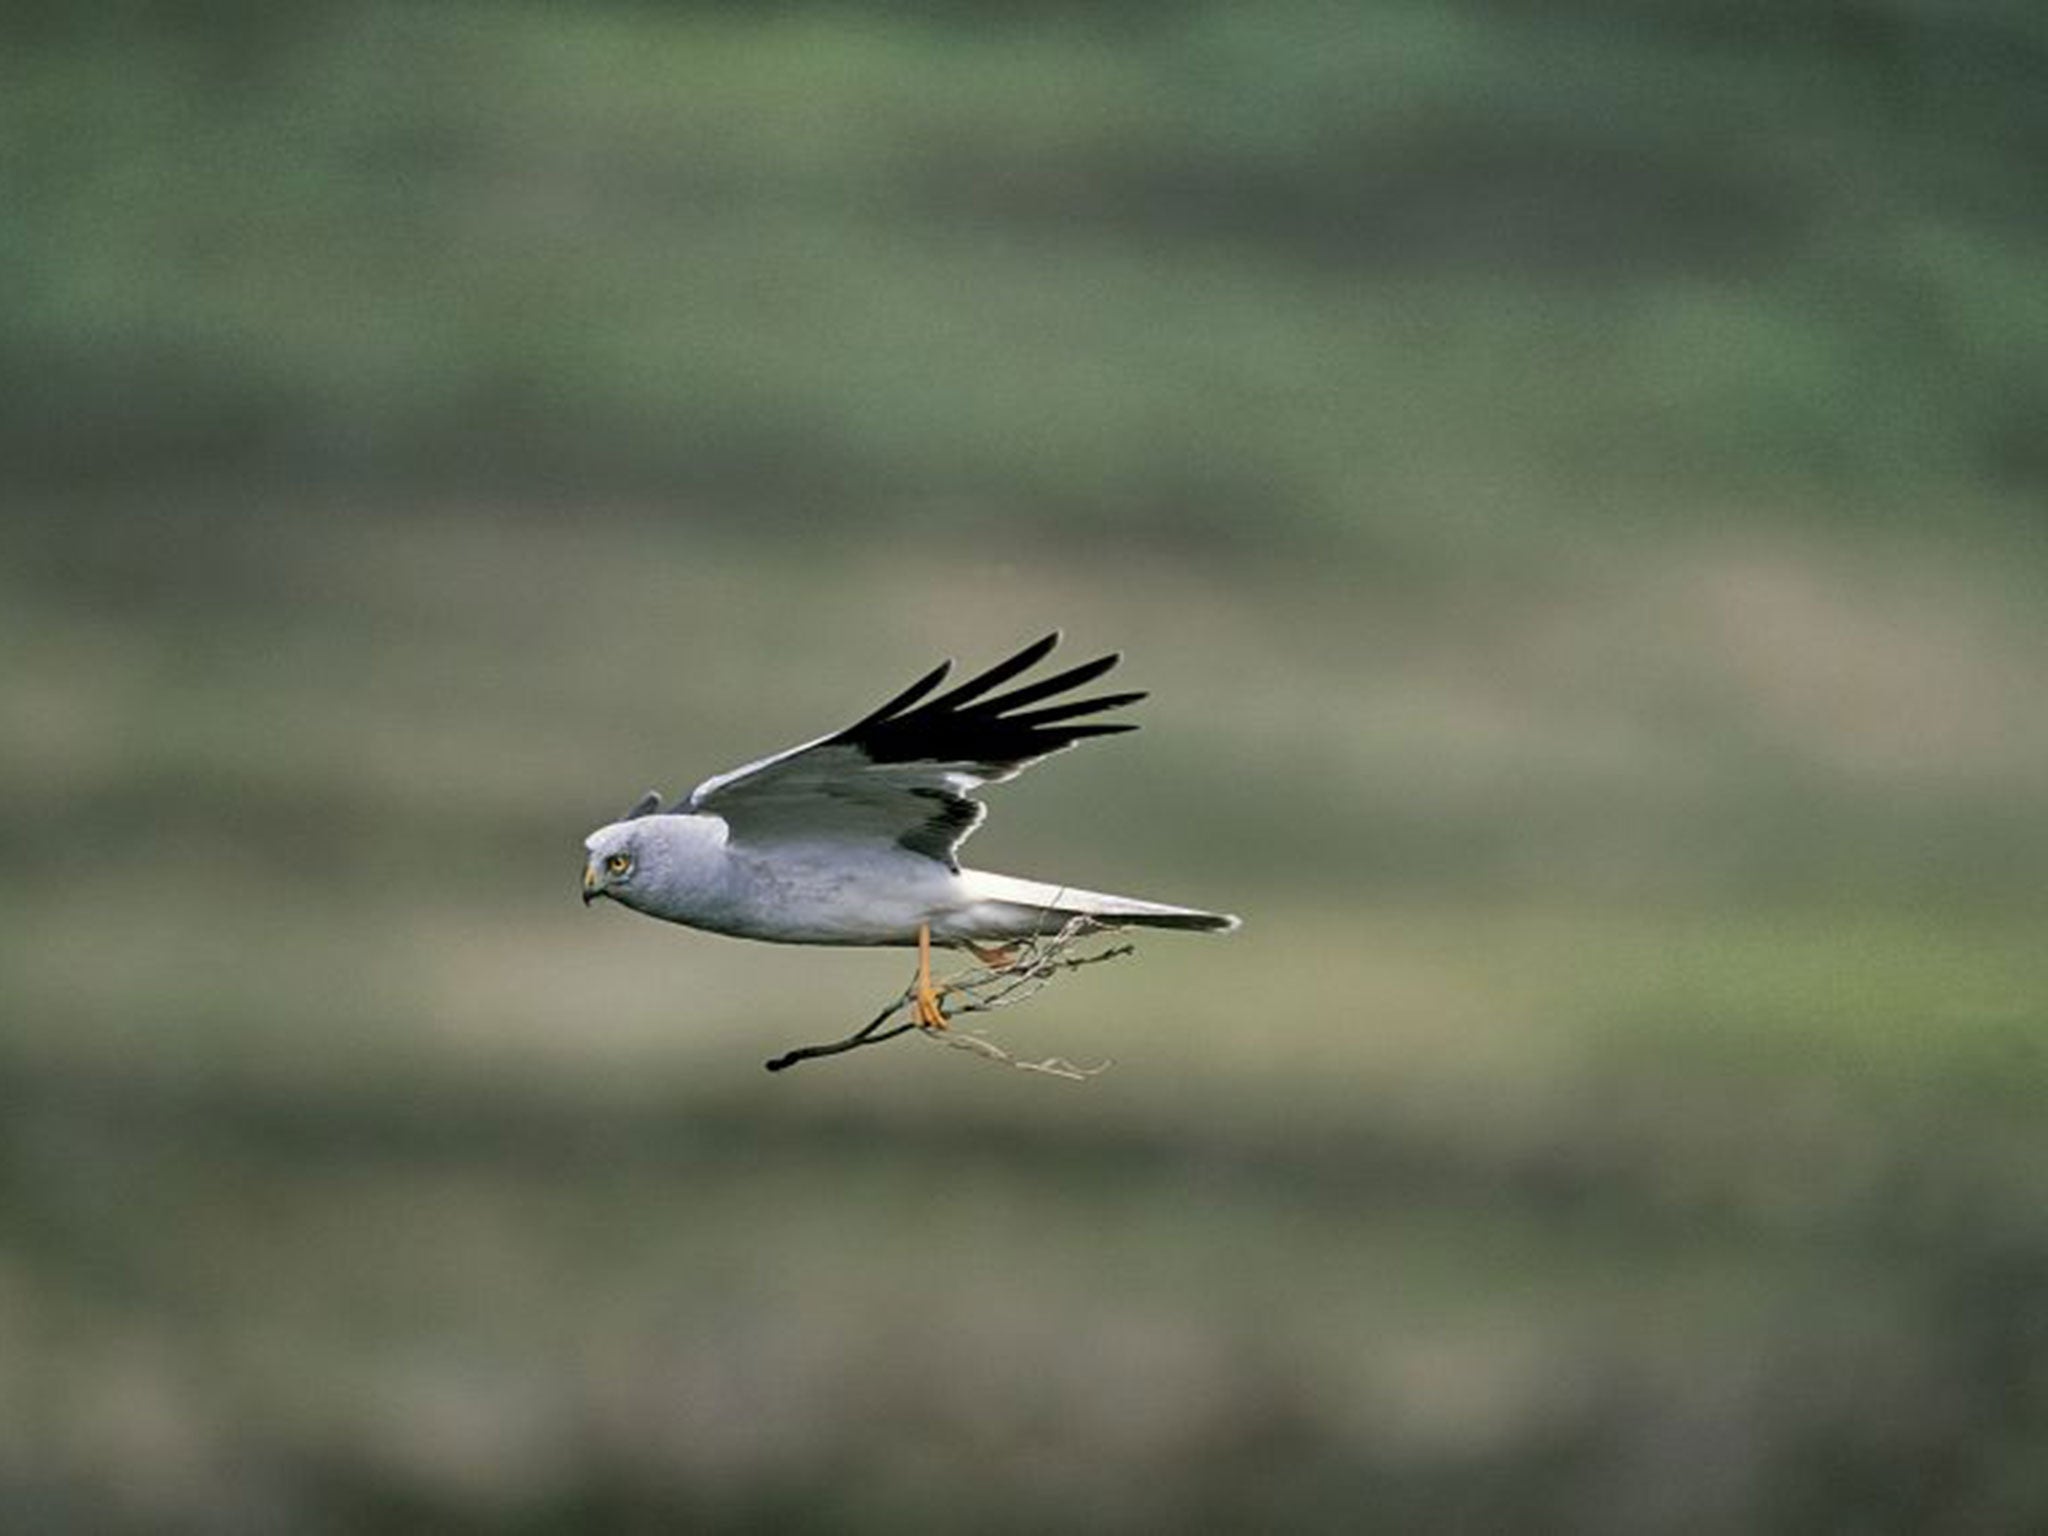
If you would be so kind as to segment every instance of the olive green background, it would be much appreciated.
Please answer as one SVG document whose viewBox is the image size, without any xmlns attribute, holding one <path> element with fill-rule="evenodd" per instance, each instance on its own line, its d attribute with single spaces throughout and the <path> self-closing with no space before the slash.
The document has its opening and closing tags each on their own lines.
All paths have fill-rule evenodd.
<svg viewBox="0 0 2048 1536">
<path fill-rule="evenodd" d="M 2048 957 L 2041 940 L 2048 853 L 2048 30 L 2032 5 L 1919 1 L 1290 5 L 615 4 L 12 7 L 0 55 L 0 1522 L 15 1530 L 2034 1531 L 2048 1523 Z M 1243 913 L 1229 940 L 1165 934 L 999 1018 L 1009 1048 L 1114 1065 L 1084 1085 L 1012 1072 L 917 1037 L 771 1078 L 764 1058 L 858 1024 L 905 980 L 904 956 L 748 946 L 577 903 L 581 835 L 632 803 L 848 721 L 944 655 L 983 664 L 1058 624 L 1073 658 L 1120 647 L 1145 727 L 1001 787 L 973 863 Z"/>
</svg>

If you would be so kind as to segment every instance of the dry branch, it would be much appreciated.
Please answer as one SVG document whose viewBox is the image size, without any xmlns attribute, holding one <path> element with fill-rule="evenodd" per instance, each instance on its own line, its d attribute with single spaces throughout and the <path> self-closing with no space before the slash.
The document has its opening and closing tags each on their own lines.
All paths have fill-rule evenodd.
<svg viewBox="0 0 2048 1536">
<path fill-rule="evenodd" d="M 941 1010 L 949 1020 L 1012 1006 L 1033 997 L 1058 977 L 1087 966 L 1131 955 L 1136 947 L 1127 941 L 1092 950 L 1083 947 L 1092 939 L 1122 930 L 1087 917 L 1074 917 L 1055 933 L 1020 940 L 1005 957 L 979 964 L 941 981 Z M 1087 1069 L 1059 1056 L 1036 1061 L 1022 1060 L 988 1038 L 985 1030 L 962 1032 L 925 1027 L 914 1016 L 914 987 L 908 987 L 863 1026 L 839 1040 L 795 1048 L 765 1063 L 767 1071 L 780 1072 L 802 1061 L 834 1055 L 883 1042 L 913 1031 L 1013 1068 L 1081 1081 L 1108 1069 L 1108 1060 Z"/>
</svg>

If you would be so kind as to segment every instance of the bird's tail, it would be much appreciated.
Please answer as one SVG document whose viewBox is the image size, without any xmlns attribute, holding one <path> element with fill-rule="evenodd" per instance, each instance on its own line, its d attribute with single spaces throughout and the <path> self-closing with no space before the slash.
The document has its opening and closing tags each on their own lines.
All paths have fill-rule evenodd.
<svg viewBox="0 0 2048 1536">
<path fill-rule="evenodd" d="M 1240 927 L 1238 916 L 976 871 L 961 872 L 975 905 L 974 920 L 985 922 L 991 937 L 998 931 L 1013 938 L 1052 930 L 1069 918 L 1086 915 L 1112 924 L 1223 933 Z"/>
</svg>

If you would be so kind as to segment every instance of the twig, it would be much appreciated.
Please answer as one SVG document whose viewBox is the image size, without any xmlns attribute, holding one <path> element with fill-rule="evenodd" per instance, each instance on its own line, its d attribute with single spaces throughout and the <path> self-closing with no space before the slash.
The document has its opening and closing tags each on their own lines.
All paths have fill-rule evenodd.
<svg viewBox="0 0 2048 1536">
<path fill-rule="evenodd" d="M 978 966 L 943 981 L 941 1008 L 949 1020 L 1016 1004 L 1034 996 L 1061 974 L 1135 953 L 1135 946 L 1127 941 L 1088 955 L 1074 953 L 1075 946 L 1099 933 L 1119 931 L 1087 917 L 1074 917 L 1051 935 L 1034 935 L 1019 942 L 1018 952 L 1004 962 Z M 908 988 L 859 1029 L 836 1041 L 793 1049 L 765 1063 L 767 1071 L 779 1072 L 806 1060 L 840 1054 L 892 1039 L 915 1030 L 942 1042 L 1014 1068 L 1082 1081 L 1109 1069 L 1108 1060 L 1087 1069 L 1059 1056 L 1036 1061 L 1021 1060 L 979 1032 L 957 1032 L 925 1026 L 914 1018 L 883 1027 L 913 1002 L 914 990 Z"/>
<path fill-rule="evenodd" d="M 1036 1072 L 1075 1081 L 1084 1081 L 1106 1072 L 1114 1062 L 1106 1059 L 1092 1067 L 1084 1068 L 1064 1057 L 1052 1056 L 1039 1061 L 1022 1060 L 996 1044 L 980 1032 L 948 1033 L 926 1030 L 927 1035 L 949 1046 L 973 1051 L 992 1061 L 1023 1071 Z"/>
<path fill-rule="evenodd" d="M 780 1072 L 802 1061 L 839 1054 L 868 1045 L 877 1044 L 920 1026 L 914 1022 L 905 1022 L 891 1029 L 877 1033 L 890 1018 L 910 1001 L 911 993 L 907 992 L 889 1004 L 866 1025 L 842 1039 L 827 1043 L 795 1048 L 765 1063 L 768 1072 Z"/>
</svg>

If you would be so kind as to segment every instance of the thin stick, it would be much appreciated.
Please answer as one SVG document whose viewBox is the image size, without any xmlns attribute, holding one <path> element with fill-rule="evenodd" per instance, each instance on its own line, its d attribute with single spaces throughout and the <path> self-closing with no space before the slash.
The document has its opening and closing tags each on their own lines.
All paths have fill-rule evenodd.
<svg viewBox="0 0 2048 1536">
<path fill-rule="evenodd" d="M 953 1006 L 940 1005 L 949 1020 L 1026 1001 L 1061 973 L 1132 954 L 1134 947 L 1126 941 L 1094 954 L 1072 954 L 1074 944 L 1097 933 L 1114 930 L 1115 926 L 1076 916 L 1055 933 L 1034 933 L 1023 941 L 1023 950 L 1007 964 L 980 967 L 944 981 L 940 991 Z M 914 989 L 907 989 L 858 1030 L 833 1042 L 795 1048 L 765 1063 L 766 1070 L 778 1073 L 802 1061 L 840 1054 L 892 1039 L 914 1030 L 1019 1069 L 1075 1079 L 1089 1078 L 1107 1067 L 1081 1068 L 1058 1056 L 1037 1063 L 1020 1060 L 977 1033 L 959 1034 L 927 1027 L 915 1018 L 884 1028 L 898 1012 L 913 1003 Z"/>
<path fill-rule="evenodd" d="M 780 1072 L 802 1061 L 844 1053 L 868 1045 L 878 1044 L 919 1026 L 913 1022 L 907 1022 L 880 1033 L 876 1032 L 910 999 L 908 992 L 886 1007 L 862 1028 L 835 1042 L 795 1048 L 765 1063 L 765 1069 L 770 1072 Z"/>
</svg>

